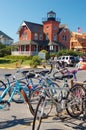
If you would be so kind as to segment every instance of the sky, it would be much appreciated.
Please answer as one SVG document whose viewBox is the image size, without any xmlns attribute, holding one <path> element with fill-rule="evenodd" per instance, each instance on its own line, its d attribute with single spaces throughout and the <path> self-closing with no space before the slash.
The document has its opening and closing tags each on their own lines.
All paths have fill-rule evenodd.
<svg viewBox="0 0 86 130">
<path fill-rule="evenodd" d="M 47 18 L 47 13 L 52 10 L 53 11 L 56 13 L 56 17 L 61 19 L 61 24 L 67 24 L 67 25 L 70 30 L 70 31 L 77 32 L 78 27 L 80 27 L 82 31 L 82 33 L 86 33 L 86 0 L 0 0 L 0 30 L 9 36 L 13 39 L 14 39 L 14 42 L 19 41 L 17 32 L 19 28 L 23 21 L 26 21 L 35 23 L 42 24 L 42 20 L 43 18 Z"/>
</svg>

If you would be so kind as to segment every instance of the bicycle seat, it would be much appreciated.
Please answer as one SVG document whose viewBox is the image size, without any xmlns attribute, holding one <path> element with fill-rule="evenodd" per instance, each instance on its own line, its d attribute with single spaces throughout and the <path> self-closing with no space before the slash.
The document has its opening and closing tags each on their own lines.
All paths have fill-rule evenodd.
<svg viewBox="0 0 86 130">
<path fill-rule="evenodd" d="M 44 76 L 46 76 L 44 75 L 50 71 L 48 70 L 43 70 L 38 73 L 41 74 Z"/>
<path fill-rule="evenodd" d="M 30 71 L 25 70 L 21 72 L 24 76 L 25 75 Z"/>
<path fill-rule="evenodd" d="M 31 78 L 35 77 L 35 74 L 34 73 L 30 73 L 26 76 L 29 78 Z"/>
<path fill-rule="evenodd" d="M 73 78 L 73 75 L 65 75 L 56 77 L 54 78 L 60 80 L 66 79 L 69 79 Z"/>
<path fill-rule="evenodd" d="M 5 74 L 5 77 L 9 77 L 13 74 Z"/>
</svg>

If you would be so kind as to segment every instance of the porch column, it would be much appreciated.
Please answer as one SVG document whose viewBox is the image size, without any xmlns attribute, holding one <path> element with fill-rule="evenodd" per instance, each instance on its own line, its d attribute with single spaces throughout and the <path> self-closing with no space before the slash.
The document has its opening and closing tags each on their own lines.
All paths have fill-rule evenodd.
<svg viewBox="0 0 86 130">
<path fill-rule="evenodd" d="M 38 45 L 36 45 L 36 53 L 38 53 Z"/>
<path fill-rule="evenodd" d="M 29 55 L 31 55 L 31 43 L 29 46 Z"/>
</svg>

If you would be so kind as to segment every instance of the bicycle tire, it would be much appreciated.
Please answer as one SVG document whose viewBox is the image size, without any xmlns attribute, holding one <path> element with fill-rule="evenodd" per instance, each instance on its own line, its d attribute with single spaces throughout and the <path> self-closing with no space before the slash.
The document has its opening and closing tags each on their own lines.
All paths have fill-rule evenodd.
<svg viewBox="0 0 86 130">
<path fill-rule="evenodd" d="M 24 103 L 24 100 L 21 94 L 18 93 L 20 93 L 18 89 L 18 91 L 16 90 L 15 94 L 13 96 L 12 101 L 16 103 Z M 26 89 L 29 89 L 26 87 L 26 83 L 22 81 L 19 81 L 19 83 L 26 93 Z M 8 93 L 9 93 L 9 95 L 10 97 L 12 93 L 14 88 L 16 85 L 16 83 L 13 83 L 11 86 L 11 87 Z M 28 90 L 27 92 L 29 92 Z"/>
<path fill-rule="evenodd" d="M 0 81 L 0 97 L 1 95 L 6 88 L 7 87 L 5 83 L 1 80 Z M 4 98 L 6 94 L 4 94 L 2 98 Z"/>
<path fill-rule="evenodd" d="M 43 97 L 41 97 L 37 105 L 36 111 L 34 117 L 33 121 L 32 130 L 39 130 L 40 129 L 41 130 L 40 126 L 41 126 L 42 119 L 45 117 L 43 117 L 44 111 L 44 103 L 45 105 L 44 101 L 45 103 L 45 98 Z M 42 127 L 42 129 L 43 129 L 43 128 Z"/>
<path fill-rule="evenodd" d="M 30 110 L 30 111 L 32 114 L 33 115 L 34 115 L 36 108 L 37 105 L 40 97 L 41 91 L 42 88 L 40 87 L 38 87 L 33 90 L 31 92 L 29 96 L 29 100 L 31 105 Z"/>
<path fill-rule="evenodd" d="M 83 85 L 79 84 L 75 84 L 70 90 L 68 93 L 67 97 L 66 108 L 67 113 L 72 117 L 78 117 L 82 114 L 83 110 L 82 108 L 83 104 L 83 98 L 85 95 L 85 87 L 84 89 Z"/>
<path fill-rule="evenodd" d="M 34 115 L 36 110 L 37 105 L 40 99 L 40 96 L 43 90 L 43 87 L 41 87 L 37 86 L 30 94 L 29 98 L 30 100 L 30 106 L 31 104 L 30 110 L 32 114 L 33 115 Z M 52 108 L 52 107 L 51 103 L 48 111 L 46 114 L 47 115 L 49 115 L 50 112 Z"/>
</svg>

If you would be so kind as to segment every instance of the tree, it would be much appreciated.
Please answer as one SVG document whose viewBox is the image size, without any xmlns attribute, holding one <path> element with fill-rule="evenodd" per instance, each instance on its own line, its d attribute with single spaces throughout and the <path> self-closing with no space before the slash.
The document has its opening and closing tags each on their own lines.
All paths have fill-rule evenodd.
<svg viewBox="0 0 86 130">
<path fill-rule="evenodd" d="M 3 45 L 5 44 L 0 43 L 0 57 L 3 57 L 7 55 L 11 55 L 11 46 Z"/>
</svg>

